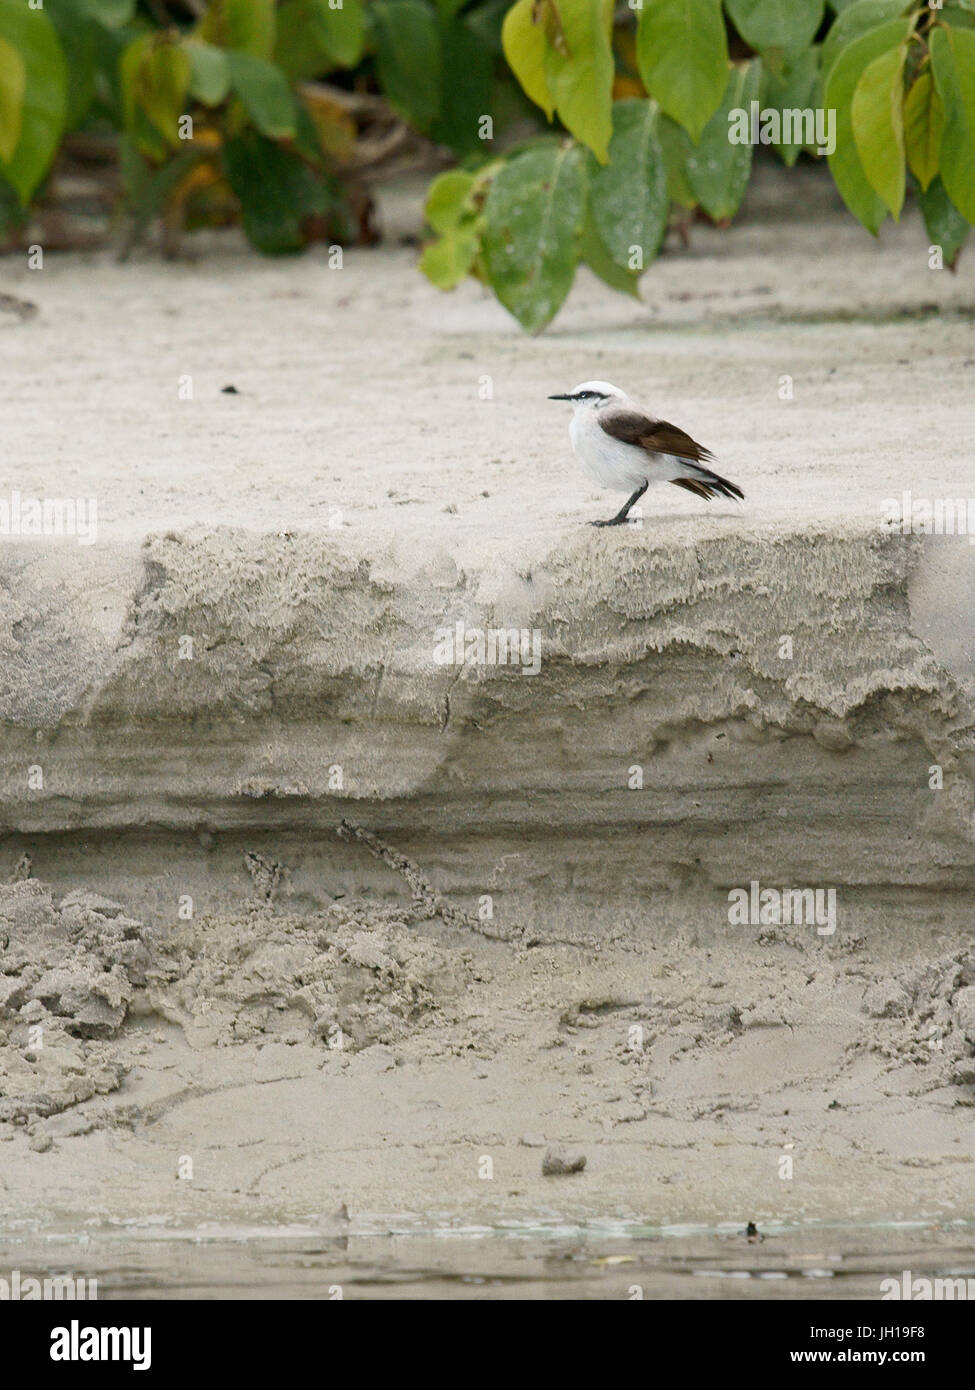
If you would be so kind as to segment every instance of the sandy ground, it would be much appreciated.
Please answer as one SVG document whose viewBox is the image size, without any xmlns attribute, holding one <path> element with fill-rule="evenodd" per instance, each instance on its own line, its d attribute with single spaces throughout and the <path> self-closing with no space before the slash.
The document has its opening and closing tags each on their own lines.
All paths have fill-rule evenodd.
<svg viewBox="0 0 975 1390">
<path fill-rule="evenodd" d="M 392 244 L 376 251 L 349 250 L 341 270 L 328 270 L 324 250 L 297 260 L 259 261 L 228 239 L 189 241 L 194 262 L 163 263 L 148 255 L 121 266 L 108 255 L 48 257 L 40 273 L 5 264 L 4 286 L 38 304 L 39 315 L 25 324 L 0 316 L 0 351 L 12 409 L 5 423 L 9 481 L 25 493 L 94 495 L 111 549 L 168 527 L 224 524 L 265 530 L 327 528 L 337 507 L 356 538 L 396 540 L 406 561 L 412 548 L 442 546 L 474 567 L 499 547 L 518 546 L 526 558 L 574 523 L 604 515 L 614 498 L 595 491 L 570 456 L 566 408 L 545 398 L 594 375 L 612 380 L 708 445 L 748 495 L 747 525 L 881 520 L 884 500 L 909 486 L 918 494 L 967 495 L 975 379 L 972 258 L 963 252 L 957 273 L 929 270 L 927 240 L 913 209 L 875 242 L 848 218 L 821 172 L 758 180 L 746 213 L 730 233 L 696 226 L 688 252 L 673 245 L 644 278 L 642 304 L 610 293 L 584 269 L 556 324 L 532 340 L 475 281 L 443 296 L 415 273 L 415 248 L 394 246 L 398 234 L 418 234 L 417 188 L 392 195 L 386 215 Z M 660 487 L 643 508 L 667 532 L 692 517 L 698 536 L 740 528 L 743 516 L 733 507 L 704 509 L 675 489 Z M 779 399 L 781 377 L 792 377 L 793 400 Z M 188 376 L 193 399 L 178 398 Z"/>
<path fill-rule="evenodd" d="M 867 909 L 858 914 L 863 930 L 834 943 L 785 927 L 741 932 L 733 942 L 674 921 L 633 933 L 622 920 L 615 941 L 497 940 L 416 909 L 346 899 L 314 917 L 280 912 L 259 893 L 244 909 L 169 932 L 147 931 L 106 899 L 70 894 L 57 911 L 45 887 L 32 879 L 4 889 L 7 1048 L 3 1056 L 6 1207 L 22 1220 L 82 1208 L 92 1220 L 167 1214 L 183 1221 L 322 1220 L 336 1212 L 436 1212 L 468 1223 L 556 1210 L 568 1219 L 594 1214 L 660 1224 L 686 1222 L 925 1219 L 942 1226 L 969 1216 L 972 1185 L 971 1110 L 965 1105 L 975 1074 L 975 956 L 917 913 L 910 951 Z M 585 1170 L 562 1177 L 542 1174 L 543 1155 L 559 1144 L 586 1158 Z"/>
<path fill-rule="evenodd" d="M 5 492 L 98 497 L 98 544 L 5 543 L 0 598 L 3 847 L 0 922 L 0 1186 L 9 1232 L 289 1222 L 490 1226 L 502 1220 L 784 1225 L 913 1221 L 963 1233 L 975 1216 L 975 1020 L 972 643 L 975 548 L 890 535 L 885 499 L 968 495 L 975 406 L 971 271 L 934 273 L 915 217 L 872 244 L 814 181 L 815 217 L 776 179 L 759 181 L 743 222 L 729 233 L 701 229 L 651 269 L 641 305 L 613 297 L 585 273 L 552 331 L 530 340 L 474 284 L 442 298 L 417 276 L 411 247 L 347 253 L 341 272 L 323 261 L 261 263 L 223 241 L 187 263 L 49 257 L 41 275 L 4 266 L 4 286 L 39 305 L 32 320 L 0 319 L 7 389 Z M 742 510 L 658 494 L 625 534 L 585 528 L 619 501 L 594 492 L 570 459 L 563 412 L 544 397 L 593 375 L 616 381 L 709 444 L 748 496 Z M 541 674 L 445 672 L 430 659 L 435 627 L 458 619 L 541 627 L 547 647 Z M 751 882 L 838 887 L 838 928 L 728 924 L 728 889 Z M 410 190 L 386 204 L 392 238 L 416 230 Z M 581 1172 L 543 1176 L 550 1145 L 587 1159 Z M 344 817 L 382 836 L 377 849 L 335 834 Z M 632 763 L 648 769 L 644 797 L 626 786 Z M 200 642 L 195 663 L 174 656 L 184 633 Z M 780 634 L 796 635 L 796 661 L 781 666 Z M 930 764 L 944 768 L 944 795 L 929 794 Z M 24 788 L 33 760 L 44 766 L 44 788 Z"/>
</svg>

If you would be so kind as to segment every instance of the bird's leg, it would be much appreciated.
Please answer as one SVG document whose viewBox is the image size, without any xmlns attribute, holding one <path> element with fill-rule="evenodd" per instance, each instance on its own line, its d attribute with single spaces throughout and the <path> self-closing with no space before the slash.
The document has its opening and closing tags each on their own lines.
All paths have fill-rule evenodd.
<svg viewBox="0 0 975 1390">
<path fill-rule="evenodd" d="M 641 487 L 636 490 L 617 514 L 611 519 L 604 521 L 595 521 L 590 524 L 598 527 L 613 526 L 623 524 L 627 521 L 628 513 L 637 500 L 644 494 L 648 487 L 649 479 Z"/>
</svg>

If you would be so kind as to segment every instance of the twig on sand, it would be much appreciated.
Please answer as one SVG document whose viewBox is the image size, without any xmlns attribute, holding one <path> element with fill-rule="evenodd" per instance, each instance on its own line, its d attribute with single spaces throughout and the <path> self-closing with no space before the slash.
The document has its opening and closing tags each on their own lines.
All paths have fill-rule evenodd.
<svg viewBox="0 0 975 1390">
<path fill-rule="evenodd" d="M 347 819 L 343 819 L 337 830 L 339 837 L 349 841 L 359 841 L 377 858 L 404 877 L 413 895 L 413 907 L 418 916 L 438 916 L 446 925 L 460 929 L 472 931 L 490 938 L 505 941 L 515 941 L 522 937 L 524 929 L 519 926 L 501 927 L 490 921 L 482 921 L 476 916 L 452 905 L 428 883 L 417 866 L 404 855 L 387 845 L 371 832 Z"/>
</svg>

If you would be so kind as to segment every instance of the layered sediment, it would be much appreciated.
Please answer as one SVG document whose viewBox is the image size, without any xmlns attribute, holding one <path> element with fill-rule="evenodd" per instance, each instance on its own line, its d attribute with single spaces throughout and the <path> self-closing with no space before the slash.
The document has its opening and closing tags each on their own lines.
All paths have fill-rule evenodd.
<svg viewBox="0 0 975 1390">
<path fill-rule="evenodd" d="M 697 539 L 686 520 L 661 539 L 638 529 L 604 538 L 586 529 L 500 555 L 478 573 L 461 571 L 447 552 L 427 554 L 408 574 L 397 574 L 389 558 L 328 534 L 266 535 L 225 529 L 149 537 L 113 623 L 84 627 L 88 592 L 59 589 L 57 606 L 44 607 L 44 554 L 8 573 L 0 607 L 6 649 L 0 813 L 8 834 L 285 830 L 321 836 L 349 818 L 375 831 L 464 843 L 475 888 L 483 843 L 530 835 L 541 855 L 569 841 L 578 886 L 599 885 L 608 871 L 649 886 L 696 874 L 705 885 L 773 876 L 784 881 L 965 888 L 975 881 L 973 715 L 960 614 L 951 644 L 911 602 L 944 550 L 879 528 L 765 537 L 743 525 L 733 534 Z M 492 632 L 511 640 L 491 652 Z"/>
</svg>

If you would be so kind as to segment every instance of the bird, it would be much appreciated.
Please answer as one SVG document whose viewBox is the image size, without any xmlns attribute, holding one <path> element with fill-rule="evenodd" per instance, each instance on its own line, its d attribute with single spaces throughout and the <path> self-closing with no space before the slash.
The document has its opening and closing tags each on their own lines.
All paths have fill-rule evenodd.
<svg viewBox="0 0 975 1390">
<path fill-rule="evenodd" d="M 573 450 L 587 472 L 603 487 L 632 493 L 620 511 L 608 520 L 591 522 L 596 526 L 614 526 L 626 523 L 630 510 L 652 482 L 665 481 L 681 487 L 708 501 L 716 495 L 743 500 L 745 495 L 737 485 L 721 477 L 708 466 L 713 454 L 678 427 L 656 418 L 617 387 L 607 382 L 588 380 L 570 392 L 548 396 L 552 400 L 569 401 L 575 406 L 568 430 Z"/>
</svg>

